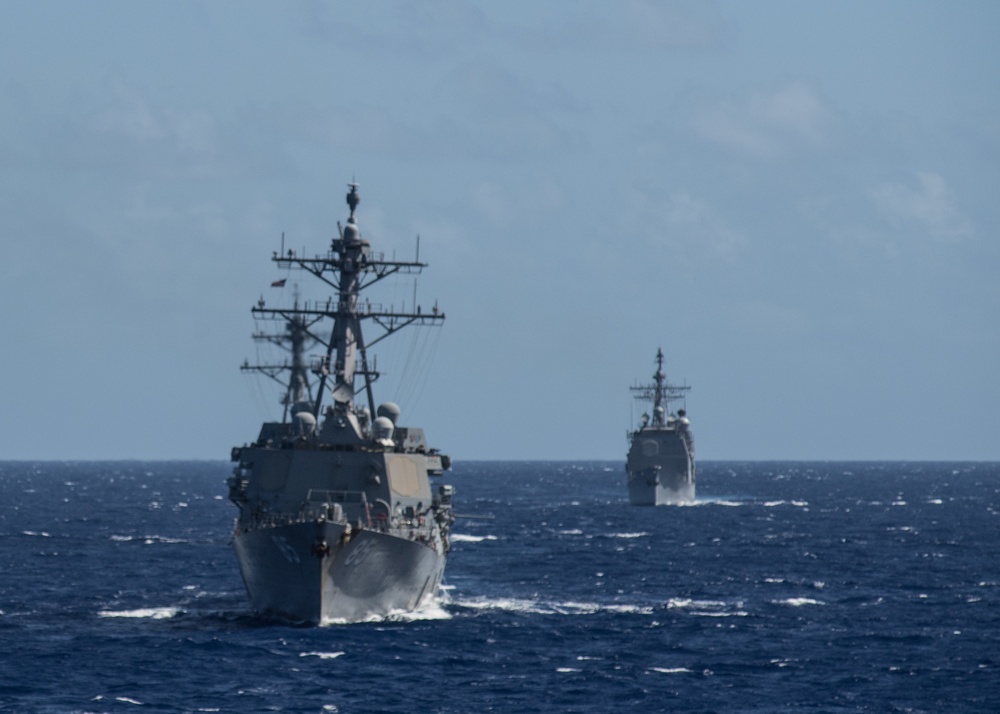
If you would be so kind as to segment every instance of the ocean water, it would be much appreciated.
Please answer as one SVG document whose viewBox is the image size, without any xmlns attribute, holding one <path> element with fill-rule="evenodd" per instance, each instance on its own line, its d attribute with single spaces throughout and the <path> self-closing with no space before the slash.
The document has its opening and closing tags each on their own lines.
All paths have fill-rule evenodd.
<svg viewBox="0 0 1000 714">
<path fill-rule="evenodd" d="M 627 505 L 623 462 L 459 462 L 445 480 L 455 486 L 459 519 L 440 602 L 417 615 L 347 626 L 289 627 L 252 616 L 228 541 L 236 509 L 224 499 L 228 462 L 0 463 L 0 710 L 7 712 L 743 712 L 1000 712 L 1000 463 L 701 463 L 697 504 L 641 509 Z"/>
</svg>

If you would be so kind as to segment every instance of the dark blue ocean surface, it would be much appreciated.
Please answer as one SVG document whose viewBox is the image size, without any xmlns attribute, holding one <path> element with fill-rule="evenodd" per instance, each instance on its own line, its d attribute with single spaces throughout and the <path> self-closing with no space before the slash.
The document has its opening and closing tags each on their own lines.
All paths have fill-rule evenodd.
<svg viewBox="0 0 1000 714">
<path fill-rule="evenodd" d="M 697 505 L 638 509 L 627 504 L 623 463 L 459 463 L 445 479 L 456 486 L 456 510 L 492 519 L 458 521 L 441 604 L 408 619 L 318 628 L 288 627 L 252 617 L 228 541 L 235 510 L 224 498 L 228 463 L 0 463 L 0 709 L 13 712 L 604 712 L 619 711 L 754 712 L 987 712 L 1000 708 L 1000 463 L 701 463 Z"/>
</svg>

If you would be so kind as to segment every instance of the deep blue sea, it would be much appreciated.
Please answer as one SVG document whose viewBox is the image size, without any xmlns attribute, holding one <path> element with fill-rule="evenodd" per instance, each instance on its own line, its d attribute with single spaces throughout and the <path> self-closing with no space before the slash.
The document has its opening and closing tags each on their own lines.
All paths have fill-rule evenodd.
<svg viewBox="0 0 1000 714">
<path fill-rule="evenodd" d="M 1000 463 L 705 462 L 699 465 L 697 504 L 641 509 L 628 505 L 623 462 L 459 462 L 445 480 L 455 485 L 457 512 L 489 518 L 458 520 L 440 605 L 406 619 L 344 626 L 292 627 L 253 618 L 228 540 L 236 510 L 225 498 L 226 462 L 0 462 L 0 710 L 7 712 L 475 712 L 1000 712 Z"/>
</svg>

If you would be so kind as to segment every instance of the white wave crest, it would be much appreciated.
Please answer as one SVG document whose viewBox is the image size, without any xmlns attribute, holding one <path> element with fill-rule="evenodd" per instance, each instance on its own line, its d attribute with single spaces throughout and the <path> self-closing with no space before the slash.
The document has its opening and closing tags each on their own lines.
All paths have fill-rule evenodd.
<svg viewBox="0 0 1000 714">
<path fill-rule="evenodd" d="M 653 614 L 653 606 L 635 605 L 623 605 L 607 605 L 602 607 L 602 610 L 610 612 L 628 614 L 636 614 L 649 615 Z"/>
<path fill-rule="evenodd" d="M 499 539 L 494 535 L 478 536 L 467 534 L 452 534 L 449 539 L 453 542 L 466 542 L 475 543 L 485 541 L 495 541 Z"/>
<path fill-rule="evenodd" d="M 516 598 L 475 598 L 456 602 L 458 606 L 475 610 L 496 610 L 535 614 L 552 614 L 551 610 L 546 608 L 536 601 Z"/>
<path fill-rule="evenodd" d="M 299 657 L 316 657 L 320 659 L 334 659 L 344 655 L 346 652 L 340 651 L 338 652 L 303 652 L 299 653 Z"/>
<path fill-rule="evenodd" d="M 410 611 L 392 612 L 386 619 L 393 621 L 409 622 L 431 620 L 444 620 L 451 619 L 451 615 L 444 607 L 444 599 L 440 598 L 434 598 L 416 610 Z"/>
<path fill-rule="evenodd" d="M 161 608 L 150 608 L 116 611 L 108 610 L 98 611 L 99 617 L 112 618 L 163 619 L 168 619 L 177 615 L 181 610 L 176 607 L 165 607 Z"/>
<path fill-rule="evenodd" d="M 689 673 L 693 670 L 683 667 L 669 668 L 651 667 L 649 671 L 667 674 L 685 673 Z"/>
<path fill-rule="evenodd" d="M 726 601 L 704 600 L 696 600 L 689 598 L 671 598 L 666 605 L 670 609 L 712 608 L 723 608 L 727 606 Z"/>
<path fill-rule="evenodd" d="M 571 616 L 576 615 L 591 615 L 603 612 L 649 615 L 653 613 L 653 606 L 611 603 L 607 604 L 591 602 L 568 601 L 562 602 L 549 602 L 517 598 L 474 598 L 456 602 L 456 606 L 477 610 L 498 610 L 527 614 Z"/>
<path fill-rule="evenodd" d="M 746 505 L 744 502 L 723 498 L 696 498 L 695 500 L 676 504 L 677 506 L 686 507 L 709 506 L 713 505 L 729 507 L 734 507 Z"/>
<path fill-rule="evenodd" d="M 111 540 L 117 542 L 127 542 L 140 541 L 147 546 L 155 543 L 176 544 L 189 542 L 183 539 L 179 539 L 165 536 L 155 535 L 132 536 L 122 535 L 113 535 L 109 536 Z"/>
<path fill-rule="evenodd" d="M 321 626 L 334 626 L 364 623 L 395 622 L 409 622 L 429 620 L 446 620 L 452 617 L 444 607 L 444 601 L 448 596 L 444 594 L 439 598 L 433 598 L 416 610 L 412 611 L 392 611 L 384 615 L 374 614 L 361 620 L 349 622 L 342 618 L 323 618 Z"/>
<path fill-rule="evenodd" d="M 696 600 L 688 598 L 671 598 L 667 603 L 667 608 L 683 610 L 694 616 L 709 617 L 743 617 L 748 615 L 747 611 L 743 609 L 743 601 L 737 601 L 733 603 L 714 600 Z"/>
<path fill-rule="evenodd" d="M 794 598 L 788 598 L 771 602 L 775 604 L 787 605 L 795 607 L 799 607 L 809 605 L 825 605 L 825 603 L 821 601 L 811 598 L 798 597 Z"/>
</svg>

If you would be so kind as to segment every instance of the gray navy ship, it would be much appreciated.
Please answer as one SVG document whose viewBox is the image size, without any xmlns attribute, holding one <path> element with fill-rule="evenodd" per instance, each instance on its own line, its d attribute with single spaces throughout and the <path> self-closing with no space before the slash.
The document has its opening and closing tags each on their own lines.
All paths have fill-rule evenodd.
<svg viewBox="0 0 1000 714">
<path fill-rule="evenodd" d="M 446 316 L 435 306 L 428 311 L 414 304 L 408 312 L 359 300 L 363 290 L 395 274 L 418 274 L 426 264 L 416 261 L 389 260 L 362 238 L 355 215 L 360 199 L 355 183 L 346 197 L 351 214 L 325 254 L 308 257 L 283 248 L 271 258 L 281 269 L 305 271 L 336 293 L 321 303 L 300 302 L 297 293 L 292 308 L 268 307 L 262 298 L 252 310 L 255 318 L 280 328 L 275 334 L 257 333 L 253 337 L 282 346 L 292 357 L 280 364 L 243 365 L 243 369 L 269 376 L 285 386 L 282 421 L 264 423 L 254 443 L 232 449 L 233 473 L 228 481 L 230 498 L 239 509 L 232 542 L 253 610 L 261 615 L 301 623 L 358 622 L 418 609 L 436 596 L 444 572 L 453 516 L 451 508 L 452 486 L 441 484 L 433 489 L 430 478 L 450 468 L 450 458 L 428 446 L 422 429 L 402 424 L 400 407 L 390 402 L 375 406 L 372 386 L 380 374 L 368 351 L 384 338 L 409 325 L 440 325 Z M 374 339 L 363 338 L 362 324 L 373 324 Z M 306 365 L 306 351 L 315 348 L 319 354 L 312 365 Z M 283 287 L 287 277 L 271 284 Z"/>
<path fill-rule="evenodd" d="M 632 387 L 636 399 L 653 403 L 652 417 L 644 413 L 640 428 L 628 434 L 630 445 L 626 465 L 630 503 L 634 505 L 660 505 L 692 502 L 695 498 L 695 478 L 696 472 L 693 437 L 689 421 L 683 408 L 667 415 L 667 408 L 672 401 L 682 400 L 690 387 L 670 385 L 663 370 L 663 349 L 658 349 L 656 359 L 657 369 L 653 377 L 654 383 Z"/>
</svg>

